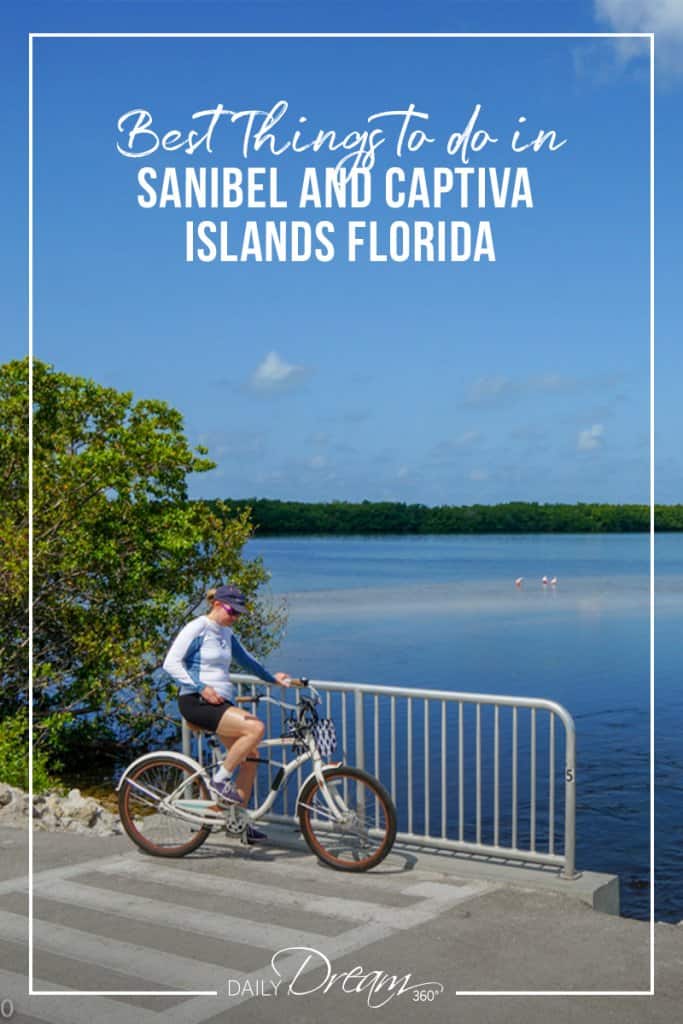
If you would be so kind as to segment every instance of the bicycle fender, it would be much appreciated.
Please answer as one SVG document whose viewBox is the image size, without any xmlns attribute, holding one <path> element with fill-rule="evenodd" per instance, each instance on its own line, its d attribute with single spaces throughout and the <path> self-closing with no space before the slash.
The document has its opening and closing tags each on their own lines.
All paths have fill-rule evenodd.
<svg viewBox="0 0 683 1024">
<path fill-rule="evenodd" d="M 303 781 L 297 794 L 296 803 L 297 807 L 302 793 L 302 792 L 310 780 L 316 776 L 316 772 L 312 771 Z M 323 775 L 329 771 L 338 768 L 345 762 L 340 761 L 338 762 L 330 763 L 326 763 L 321 770 Z"/>
<path fill-rule="evenodd" d="M 132 770 L 141 764 L 148 760 L 153 760 L 161 754 L 170 756 L 182 762 L 194 772 L 198 773 L 202 771 L 201 765 L 195 760 L 185 754 L 173 751 L 159 751 L 155 752 L 149 752 L 141 756 L 131 763 L 126 769 L 119 780 L 116 789 L 118 791 Z"/>
</svg>

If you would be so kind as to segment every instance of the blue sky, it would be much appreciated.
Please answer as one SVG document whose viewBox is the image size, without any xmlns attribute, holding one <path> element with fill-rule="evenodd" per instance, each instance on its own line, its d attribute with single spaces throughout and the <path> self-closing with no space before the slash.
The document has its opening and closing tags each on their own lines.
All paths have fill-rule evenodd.
<svg viewBox="0 0 683 1024">
<path fill-rule="evenodd" d="M 595 40 L 127 40 L 39 39 L 35 43 L 36 157 L 35 354 L 61 369 L 168 402 L 183 411 L 190 440 L 208 445 L 218 469 L 191 482 L 194 495 L 462 503 L 507 501 L 648 501 L 649 482 L 649 110 L 647 46 Z M 7 358 L 23 354 L 26 344 L 25 97 L 26 31 L 517 31 L 657 31 L 657 240 L 658 501 L 680 501 L 681 456 L 675 425 L 679 294 L 676 286 L 680 91 L 676 67 L 683 45 L 682 17 L 663 5 L 600 3 L 520 2 L 393 7 L 390 17 L 379 7 L 206 3 L 59 3 L 10 6 L 2 74 L 17 101 L 5 115 L 5 137 L 17 140 L 8 153 L 3 269 Z M 217 133 L 213 154 L 156 154 L 142 161 L 117 154 L 117 117 L 136 107 L 148 109 L 161 130 L 191 128 L 191 112 L 222 104 L 231 109 L 268 108 L 284 97 L 290 120 L 343 132 L 367 126 L 367 114 L 414 105 L 428 115 L 437 144 L 400 160 L 383 150 L 371 174 L 376 198 L 387 166 L 463 166 L 439 144 L 481 105 L 480 121 L 501 142 L 472 157 L 471 166 L 528 166 L 535 208 L 387 210 L 377 197 L 369 210 L 298 210 L 294 197 L 304 166 L 331 162 L 290 153 L 278 159 L 250 158 L 251 165 L 277 166 L 287 211 L 197 211 L 139 208 L 135 176 L 140 166 L 244 166 L 236 125 Z M 348 263 L 341 240 L 350 219 L 491 220 L 497 256 L 495 263 Z M 183 238 L 186 219 L 227 219 L 236 239 L 245 219 L 284 218 L 334 221 L 338 255 L 331 263 L 185 263 Z M 555 153 L 511 154 L 508 140 L 521 114 L 533 129 L 554 128 L 568 143 Z"/>
</svg>

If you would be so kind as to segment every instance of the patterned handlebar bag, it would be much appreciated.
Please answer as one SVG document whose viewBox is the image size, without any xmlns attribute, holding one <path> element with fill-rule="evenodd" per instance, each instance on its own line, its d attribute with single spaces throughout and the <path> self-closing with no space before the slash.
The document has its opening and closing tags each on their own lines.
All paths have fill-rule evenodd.
<svg viewBox="0 0 683 1024">
<path fill-rule="evenodd" d="M 323 761 L 328 761 L 337 748 L 337 739 L 335 726 L 333 720 L 328 718 L 323 718 L 316 721 L 311 727 L 312 733 Z M 283 737 L 298 737 L 300 732 L 296 714 L 292 713 L 285 719 Z M 296 740 L 292 745 L 292 752 L 296 755 L 304 753 L 306 749 L 302 742 Z"/>
</svg>

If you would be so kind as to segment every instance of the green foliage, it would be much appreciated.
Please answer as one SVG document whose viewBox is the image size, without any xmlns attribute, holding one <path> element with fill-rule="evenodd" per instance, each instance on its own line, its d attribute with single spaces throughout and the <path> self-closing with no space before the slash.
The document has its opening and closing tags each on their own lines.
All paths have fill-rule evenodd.
<svg viewBox="0 0 683 1024">
<path fill-rule="evenodd" d="M 199 613 L 207 587 L 230 578 L 243 588 L 254 606 L 245 640 L 261 657 L 277 643 L 284 621 L 284 611 L 256 597 L 268 574 L 259 560 L 246 562 L 240 552 L 251 531 L 248 511 L 234 515 L 219 501 L 212 506 L 187 499 L 187 477 L 214 468 L 204 448 L 192 449 L 184 436 L 182 415 L 159 400 L 134 401 L 132 396 L 33 362 L 34 447 L 33 466 L 33 579 L 35 738 L 39 747 L 68 752 L 97 741 L 99 751 L 116 757 L 132 743 L 147 744 L 165 727 L 175 727 L 165 708 L 175 689 L 157 672 L 172 636 L 189 616 Z M 28 361 L 0 366 L 0 541 L 3 551 L 0 580 L 0 720 L 10 716 L 25 702 L 28 665 L 27 617 L 28 539 Z"/>
<path fill-rule="evenodd" d="M 28 754 L 28 712 L 22 708 L 4 719 L 0 731 L 0 781 L 25 790 L 29 789 Z M 61 766 L 58 762 L 50 762 L 49 754 L 44 750 L 35 750 L 34 754 L 33 767 L 33 792 L 40 793 L 55 787 L 57 783 L 50 771 L 58 771 Z"/>
<path fill-rule="evenodd" d="M 643 532 L 649 531 L 649 509 L 647 505 L 615 505 L 592 503 L 562 504 L 541 504 L 534 502 L 512 502 L 493 505 L 445 506 L 408 505 L 396 502 L 350 502 L 308 503 L 255 498 L 221 503 L 231 516 L 249 508 L 255 528 L 262 534 L 425 534 Z M 683 505 L 655 507 L 656 530 L 683 531 Z M 219 515 L 218 504 L 209 502 Z"/>
</svg>

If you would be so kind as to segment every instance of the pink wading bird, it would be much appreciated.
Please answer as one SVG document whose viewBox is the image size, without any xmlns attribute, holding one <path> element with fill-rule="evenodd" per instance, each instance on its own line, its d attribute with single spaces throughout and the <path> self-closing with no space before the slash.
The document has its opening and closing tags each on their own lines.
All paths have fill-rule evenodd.
<svg viewBox="0 0 683 1024">
<path fill-rule="evenodd" d="M 543 585 L 547 585 L 549 582 L 549 580 L 547 576 L 543 576 L 541 580 L 541 581 Z"/>
<path fill-rule="evenodd" d="M 557 577 L 553 577 L 550 581 L 551 586 L 556 586 L 558 582 L 558 581 Z"/>
<path fill-rule="evenodd" d="M 520 577 L 514 580 L 516 588 L 517 587 L 521 587 L 523 581 L 523 577 Z"/>
</svg>

